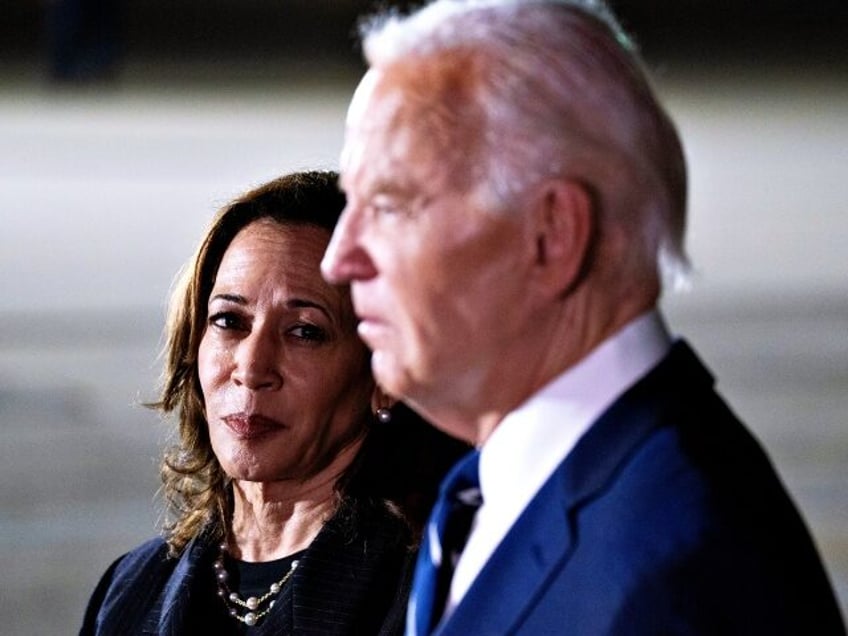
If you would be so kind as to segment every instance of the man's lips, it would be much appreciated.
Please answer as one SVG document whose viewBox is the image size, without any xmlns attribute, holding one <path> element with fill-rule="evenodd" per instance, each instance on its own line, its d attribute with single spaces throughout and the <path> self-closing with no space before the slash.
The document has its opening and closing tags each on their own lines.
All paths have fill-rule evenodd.
<svg viewBox="0 0 848 636">
<path fill-rule="evenodd" d="M 240 439 L 253 439 L 274 431 L 284 428 L 283 424 L 277 421 L 258 414 L 235 413 L 224 417 L 222 419 L 226 426 Z"/>
<path fill-rule="evenodd" d="M 360 337 L 367 342 L 376 339 L 381 332 L 384 331 L 386 326 L 384 322 L 378 318 L 366 315 L 361 317 L 357 326 L 357 330 Z"/>
</svg>

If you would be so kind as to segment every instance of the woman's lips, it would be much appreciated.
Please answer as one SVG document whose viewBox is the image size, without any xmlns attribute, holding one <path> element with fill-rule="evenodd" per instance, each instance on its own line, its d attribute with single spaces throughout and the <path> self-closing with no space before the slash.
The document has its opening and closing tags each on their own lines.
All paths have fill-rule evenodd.
<svg viewBox="0 0 848 636">
<path fill-rule="evenodd" d="M 230 430 L 240 439 L 253 439 L 283 428 L 283 424 L 275 420 L 259 415 L 250 415 L 242 413 L 237 413 L 223 417 L 223 421 Z"/>
</svg>

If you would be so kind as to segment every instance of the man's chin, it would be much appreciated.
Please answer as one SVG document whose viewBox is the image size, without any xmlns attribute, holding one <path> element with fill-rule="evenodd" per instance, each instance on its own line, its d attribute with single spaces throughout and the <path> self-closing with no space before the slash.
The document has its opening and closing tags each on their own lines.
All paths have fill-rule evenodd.
<svg viewBox="0 0 848 636">
<path fill-rule="evenodd" d="M 397 362 L 396 357 L 382 349 L 376 349 L 372 351 L 371 362 L 371 367 L 375 379 L 383 391 L 398 399 L 402 399 L 409 388 L 408 383 Z"/>
</svg>

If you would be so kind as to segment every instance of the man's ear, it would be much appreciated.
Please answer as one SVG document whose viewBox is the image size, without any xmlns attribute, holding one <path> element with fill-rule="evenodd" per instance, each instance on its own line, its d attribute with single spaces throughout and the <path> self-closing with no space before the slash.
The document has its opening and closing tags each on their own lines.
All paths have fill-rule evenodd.
<svg viewBox="0 0 848 636">
<path fill-rule="evenodd" d="M 556 296 L 565 296 L 579 283 L 586 271 L 596 228 L 594 200 L 585 185 L 576 180 L 560 178 L 547 181 L 540 187 L 536 211 L 536 267 L 539 280 Z"/>
</svg>

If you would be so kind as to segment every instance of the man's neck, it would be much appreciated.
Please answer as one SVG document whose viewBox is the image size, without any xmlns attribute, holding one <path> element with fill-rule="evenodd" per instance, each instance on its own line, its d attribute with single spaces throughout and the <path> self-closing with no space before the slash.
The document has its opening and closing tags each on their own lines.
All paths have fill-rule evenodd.
<svg viewBox="0 0 848 636">
<path fill-rule="evenodd" d="M 581 302 L 582 296 L 565 302 L 545 320 L 539 320 L 531 334 L 504 348 L 497 360 L 489 363 L 482 373 L 483 380 L 478 383 L 473 392 L 455 391 L 449 400 L 444 400 L 433 408 L 427 404 L 410 401 L 411 405 L 438 428 L 451 435 L 481 447 L 506 415 L 515 410 L 552 381 L 579 363 L 598 347 L 639 316 L 654 308 L 656 299 L 652 297 L 618 299 L 614 307 L 604 303 Z"/>
</svg>

